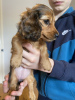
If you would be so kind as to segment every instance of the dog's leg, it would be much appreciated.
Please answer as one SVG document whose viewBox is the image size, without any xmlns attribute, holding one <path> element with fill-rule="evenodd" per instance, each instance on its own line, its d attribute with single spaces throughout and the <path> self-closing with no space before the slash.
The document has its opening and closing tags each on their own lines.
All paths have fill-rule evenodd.
<svg viewBox="0 0 75 100">
<path fill-rule="evenodd" d="M 15 70 L 16 69 L 12 68 L 11 74 L 9 82 L 10 84 L 9 85 L 9 89 L 12 89 L 10 90 L 15 91 L 17 88 L 17 83 L 18 81 L 16 75 Z"/>
<path fill-rule="evenodd" d="M 51 69 L 51 64 L 49 60 L 49 55 L 48 55 L 46 43 L 44 43 L 43 46 L 40 47 L 41 54 L 40 52 L 41 56 L 40 57 L 40 67 L 44 68 L 44 70 L 46 70 L 50 71 Z"/>
<path fill-rule="evenodd" d="M 10 62 L 11 66 L 15 68 L 20 66 L 21 65 L 22 55 L 23 50 L 21 42 L 21 39 L 20 41 L 16 35 L 14 38 L 13 36 L 12 43 L 12 54 Z"/>
<path fill-rule="evenodd" d="M 16 90 L 17 86 L 17 80 L 18 82 L 16 75 L 14 68 L 11 68 L 11 70 L 9 74 L 9 81 L 7 82 L 9 82 L 8 86 L 9 84 L 9 89 L 8 94 L 11 95 L 11 92 Z"/>
<path fill-rule="evenodd" d="M 28 83 L 29 91 L 29 98 L 32 100 L 36 100 L 36 96 L 34 92 L 34 83 L 35 79 L 33 75 L 31 73 L 26 79 Z"/>
<path fill-rule="evenodd" d="M 14 38 L 13 36 L 12 43 L 12 54 L 10 62 L 10 74 L 9 83 L 9 87 L 10 91 L 14 91 L 17 90 L 17 82 L 18 82 L 15 72 L 15 68 L 20 66 L 21 64 L 22 54 L 22 50 L 23 50 L 21 45 L 21 41 L 19 40 L 17 36 L 15 36 Z"/>
</svg>

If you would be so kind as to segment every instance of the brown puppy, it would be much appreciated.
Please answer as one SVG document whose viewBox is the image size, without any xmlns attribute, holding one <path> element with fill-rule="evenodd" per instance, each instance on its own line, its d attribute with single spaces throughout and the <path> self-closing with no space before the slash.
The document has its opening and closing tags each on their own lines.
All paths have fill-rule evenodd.
<svg viewBox="0 0 75 100">
<path fill-rule="evenodd" d="M 16 90 L 17 86 L 18 80 L 15 73 L 15 68 L 20 67 L 22 58 L 22 54 L 23 50 L 22 45 L 24 43 L 31 43 L 36 49 L 40 50 L 41 53 L 39 65 L 41 67 L 45 70 L 51 71 L 49 70 L 51 70 L 51 66 L 48 55 L 47 51 L 47 47 L 45 41 L 49 41 L 48 42 L 55 40 L 58 35 L 58 31 L 56 29 L 54 25 L 54 15 L 52 10 L 48 7 L 42 4 L 38 4 L 31 9 L 27 9 L 27 11 L 25 11 L 25 12 L 21 14 L 21 18 L 20 22 L 18 26 L 18 30 L 17 34 L 13 37 L 12 42 L 12 54 L 10 63 L 11 67 L 10 68 L 10 72 L 11 76 L 9 82 L 10 83 L 9 86 L 10 90 Z M 33 87 L 35 79 L 33 74 L 33 70 L 32 69 L 30 73 L 25 79 L 27 80 L 29 89 L 29 98 L 32 100 L 37 100 L 37 99 L 34 92 L 34 87 Z M 36 82 L 35 83 L 36 85 Z"/>
</svg>

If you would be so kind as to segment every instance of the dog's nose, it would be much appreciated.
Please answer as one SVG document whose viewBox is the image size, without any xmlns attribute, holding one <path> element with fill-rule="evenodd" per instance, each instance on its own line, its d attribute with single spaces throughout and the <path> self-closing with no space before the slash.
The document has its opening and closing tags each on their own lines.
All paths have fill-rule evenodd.
<svg viewBox="0 0 75 100">
<path fill-rule="evenodd" d="M 59 35 L 57 32 L 55 35 L 55 37 L 56 39 Z"/>
</svg>

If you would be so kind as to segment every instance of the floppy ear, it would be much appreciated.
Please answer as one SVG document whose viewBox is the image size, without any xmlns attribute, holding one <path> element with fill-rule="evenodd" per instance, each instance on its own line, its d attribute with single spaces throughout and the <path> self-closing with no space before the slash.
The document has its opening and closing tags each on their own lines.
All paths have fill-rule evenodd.
<svg viewBox="0 0 75 100">
<path fill-rule="evenodd" d="M 39 11 L 34 11 L 28 12 L 27 10 L 26 14 L 27 12 L 27 15 L 23 15 L 19 24 L 18 25 L 18 30 L 19 34 L 20 34 L 26 39 L 33 40 L 31 41 L 36 41 L 40 38 L 41 34 L 41 26 L 39 22 Z"/>
<path fill-rule="evenodd" d="M 36 20 L 38 20 L 40 17 L 40 11 L 38 10 L 32 10 L 31 17 L 32 17 Z"/>
<path fill-rule="evenodd" d="M 24 34 L 23 31 L 23 27 L 25 26 L 25 22 L 28 17 L 28 12 L 26 11 L 22 13 L 21 13 L 20 17 L 21 16 L 20 22 L 17 24 L 17 26 L 19 34 L 23 35 Z"/>
</svg>

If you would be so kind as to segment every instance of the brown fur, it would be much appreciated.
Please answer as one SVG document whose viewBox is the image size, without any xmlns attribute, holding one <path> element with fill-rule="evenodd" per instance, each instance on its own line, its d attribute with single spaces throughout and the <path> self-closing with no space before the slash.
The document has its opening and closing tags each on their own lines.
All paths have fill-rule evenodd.
<svg viewBox="0 0 75 100">
<path fill-rule="evenodd" d="M 36 49 L 40 50 L 41 53 L 39 65 L 41 67 L 45 70 L 46 70 L 50 71 L 51 69 L 51 65 L 48 57 L 47 48 L 45 41 L 49 41 L 48 42 L 52 41 L 56 39 L 56 36 L 58 36 L 58 32 L 55 27 L 54 24 L 54 15 L 52 10 L 46 6 L 41 4 L 38 4 L 31 9 L 27 9 L 27 11 L 25 11 L 25 12 L 21 14 L 21 18 L 20 22 L 18 26 L 18 30 L 17 34 L 13 37 L 12 42 L 12 54 L 10 63 L 12 67 L 10 67 L 11 71 L 11 75 L 9 84 L 10 90 L 16 90 L 18 80 L 17 79 L 14 69 L 20 66 L 21 64 L 22 58 L 22 54 L 23 50 L 22 45 L 24 43 L 31 43 Z M 31 70 L 31 73 L 26 79 L 28 83 L 29 91 L 29 97 L 30 99 L 31 100 L 37 100 L 37 98 L 34 91 L 34 86 L 33 86 L 35 82 L 35 87 L 36 85 L 35 79 L 33 74 L 33 70 Z M 25 100 L 29 100 L 29 99 L 25 99 Z"/>
</svg>

